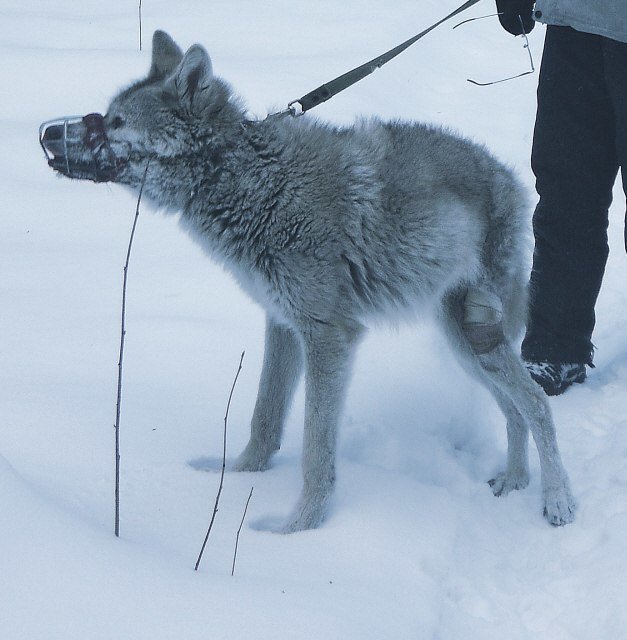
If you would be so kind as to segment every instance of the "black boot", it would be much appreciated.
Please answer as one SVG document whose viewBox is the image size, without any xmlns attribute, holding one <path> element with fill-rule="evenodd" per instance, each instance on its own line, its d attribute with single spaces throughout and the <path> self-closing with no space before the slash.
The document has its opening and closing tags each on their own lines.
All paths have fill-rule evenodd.
<svg viewBox="0 0 627 640">
<path fill-rule="evenodd" d="M 563 394 L 573 383 L 583 383 L 586 379 L 586 368 L 585 364 L 579 363 L 560 363 L 538 362 L 525 362 L 525 365 L 534 381 L 540 385 L 548 396 L 553 396 Z"/>
</svg>

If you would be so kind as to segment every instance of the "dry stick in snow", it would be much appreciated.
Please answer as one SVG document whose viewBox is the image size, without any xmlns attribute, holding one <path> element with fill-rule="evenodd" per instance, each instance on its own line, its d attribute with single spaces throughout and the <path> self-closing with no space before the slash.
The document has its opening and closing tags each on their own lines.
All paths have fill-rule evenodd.
<svg viewBox="0 0 627 640">
<path fill-rule="evenodd" d="M 119 538 L 120 507 L 119 502 L 120 478 L 120 424 L 121 402 L 122 380 L 124 347 L 126 331 L 125 325 L 126 307 L 127 277 L 132 245 L 139 215 L 139 209 L 149 164 L 148 162 L 145 169 L 138 197 L 134 220 L 130 236 L 124 269 L 122 297 L 121 324 L 121 331 L 118 370 L 117 391 L 115 431 L 115 525 L 115 536 Z"/>
<path fill-rule="evenodd" d="M 222 490 L 226 464 L 226 452 L 227 430 L 228 415 L 233 394 L 238 378 L 242 368 L 242 364 L 245 352 L 242 352 L 238 368 L 232 385 L 227 404 L 226 411 L 224 418 L 223 443 L 223 450 L 221 474 L 219 486 L 216 497 L 213 511 L 206 535 L 203 542 L 198 558 L 195 565 L 196 572 L 200 564 L 205 547 L 212 529 L 215 518 L 218 511 L 219 501 Z"/>
<path fill-rule="evenodd" d="M 141 52 L 142 48 L 142 2 L 143 1 L 139 0 L 139 11 L 138 9 L 139 15 L 139 49 Z"/>
<path fill-rule="evenodd" d="M 248 508 L 253 493 L 254 487 L 251 487 L 250 493 L 246 502 L 243 514 L 236 536 L 236 540 L 233 558 L 231 576 L 235 575 L 234 574 L 235 567 L 238 548 L 240 534 L 242 529 Z"/>
</svg>

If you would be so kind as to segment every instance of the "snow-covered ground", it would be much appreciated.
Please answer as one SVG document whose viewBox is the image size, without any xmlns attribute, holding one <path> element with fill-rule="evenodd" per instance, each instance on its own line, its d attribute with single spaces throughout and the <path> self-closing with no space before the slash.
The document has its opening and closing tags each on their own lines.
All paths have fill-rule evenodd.
<svg viewBox="0 0 627 640">
<path fill-rule="evenodd" d="M 552 401 L 563 456 L 579 501 L 578 521 L 560 530 L 547 525 L 540 512 L 539 468 L 532 447 L 532 481 L 527 490 L 496 500 L 485 482 L 505 461 L 504 421 L 486 393 L 460 371 L 432 324 L 373 331 L 361 348 L 341 429 L 337 495 L 328 519 L 321 529 L 283 537 L 243 526 L 235 577 L 230 576 L 235 535 L 250 488 L 255 487 L 247 522 L 272 514 L 287 514 L 300 489 L 301 393 L 291 413 L 284 445 L 272 470 L 262 474 L 226 474 L 219 513 L 199 572 L 193 570 L 218 487 L 224 407 L 242 349 L 247 351 L 229 417 L 229 458 L 244 447 L 262 359 L 263 315 L 221 270 L 211 263 L 171 219 L 142 208 L 130 268 L 122 426 L 121 539 L 113 537 L 114 423 L 122 270 L 136 200 L 120 187 L 58 180 L 48 168 L 37 142 L 38 123 L 56 116 L 105 110 L 110 95 L 148 69 L 150 36 L 155 27 L 167 30 L 185 47 L 200 41 L 211 52 L 216 72 L 228 79 L 245 98 L 252 114 L 260 116 L 412 36 L 457 6 L 455 0 L 306 2 L 235 0 L 143 1 L 144 51 L 138 52 L 137 2 L 0 1 L 0 137 L 4 142 L 0 156 L 0 405 L 0 638 L 8 640 L 132 640 L 278 639 L 617 640 L 627 638 L 627 331 L 627 261 L 622 246 L 624 196 L 618 190 L 611 214 L 611 255 L 598 309 L 596 368 L 587 383 Z M 537 75 L 481 89 L 465 79 L 492 80 L 526 70 L 526 50 L 491 18 L 451 30 L 455 21 L 443 25 L 386 67 L 308 115 L 344 124 L 366 114 L 440 122 L 485 143 L 518 170 L 531 189 L 529 158 Z M 543 27 L 532 32 L 531 48 L 539 65 Z M 493 12 L 493 3 L 484 0 L 464 18 Z"/>
</svg>

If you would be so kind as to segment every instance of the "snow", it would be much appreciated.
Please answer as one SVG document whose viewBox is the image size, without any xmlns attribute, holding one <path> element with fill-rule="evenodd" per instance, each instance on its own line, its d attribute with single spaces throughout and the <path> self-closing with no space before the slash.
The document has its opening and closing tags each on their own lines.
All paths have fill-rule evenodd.
<svg viewBox="0 0 627 640">
<path fill-rule="evenodd" d="M 376 0 L 313 3 L 233 1 L 143 2 L 144 51 L 138 52 L 137 4 L 27 0 L 0 3 L 0 76 L 5 93 L 0 108 L 2 209 L 0 241 L 0 399 L 4 414 L 0 427 L 0 637 L 12 640 L 101 639 L 320 638 L 620 640 L 627 637 L 627 544 L 627 407 L 626 260 L 622 245 L 624 196 L 618 189 L 611 213 L 611 256 L 597 308 L 596 365 L 586 383 L 551 401 L 563 455 L 580 506 L 576 523 L 556 530 L 541 518 L 538 459 L 532 446 L 532 481 L 527 490 L 496 500 L 485 483 L 505 461 L 505 431 L 502 418 L 488 395 L 458 368 L 432 324 L 373 331 L 361 347 L 341 429 L 337 493 L 329 518 L 319 530 L 284 536 L 257 531 L 253 523 L 269 516 L 286 516 L 299 491 L 302 388 L 290 416 L 284 445 L 272 469 L 262 474 L 227 474 L 218 514 L 199 572 L 193 570 L 218 487 L 224 410 L 241 351 L 247 351 L 229 415 L 228 454 L 232 459 L 245 445 L 262 358 L 263 315 L 178 227 L 176 221 L 142 208 L 130 265 L 122 415 L 121 538 L 113 537 L 114 422 L 122 269 L 135 207 L 135 198 L 119 187 L 58 180 L 47 167 L 36 139 L 39 123 L 56 116 L 105 110 L 110 95 L 148 70 L 150 36 L 155 27 L 167 30 L 185 47 L 200 41 L 211 53 L 215 70 L 234 85 L 258 117 L 416 34 L 458 5 L 450 0 L 398 1 L 392 8 Z M 368 114 L 439 122 L 482 142 L 518 170 L 530 189 L 534 185 L 529 166 L 537 74 L 481 89 L 465 79 L 494 80 L 526 70 L 526 50 L 491 18 L 455 28 L 448 22 L 366 80 L 308 114 L 342 124 Z M 235 577 L 230 575 L 236 533 L 251 486 L 256 487 L 241 536 Z M 539 66 L 543 28 L 531 34 L 531 47 Z M 489 14 L 494 7 L 485 1 L 462 17 Z"/>
</svg>

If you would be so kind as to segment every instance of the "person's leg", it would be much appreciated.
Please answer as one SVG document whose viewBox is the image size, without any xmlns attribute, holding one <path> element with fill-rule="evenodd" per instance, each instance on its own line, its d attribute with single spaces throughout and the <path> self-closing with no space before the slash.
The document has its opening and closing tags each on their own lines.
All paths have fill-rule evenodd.
<svg viewBox="0 0 627 640">
<path fill-rule="evenodd" d="M 608 254 L 607 237 L 608 211 L 618 167 L 614 141 L 615 132 L 613 107 L 605 84 L 602 38 L 563 27 L 549 27 L 547 31 L 538 90 L 538 107 L 532 154 L 532 167 L 537 178 L 536 186 L 540 199 L 534 215 L 535 252 L 530 284 L 531 294 L 528 328 L 522 347 L 523 359 L 534 362 L 591 364 L 593 347 L 591 337 L 595 319 L 594 307 L 600 287 Z"/>
<path fill-rule="evenodd" d="M 604 43 L 604 57 L 606 84 L 610 93 L 615 117 L 616 138 L 615 138 L 617 155 L 621 170 L 623 189 L 627 197 L 627 72 L 627 43 L 606 39 Z M 627 251 L 627 216 L 626 214 L 625 227 L 625 247 Z"/>
</svg>

